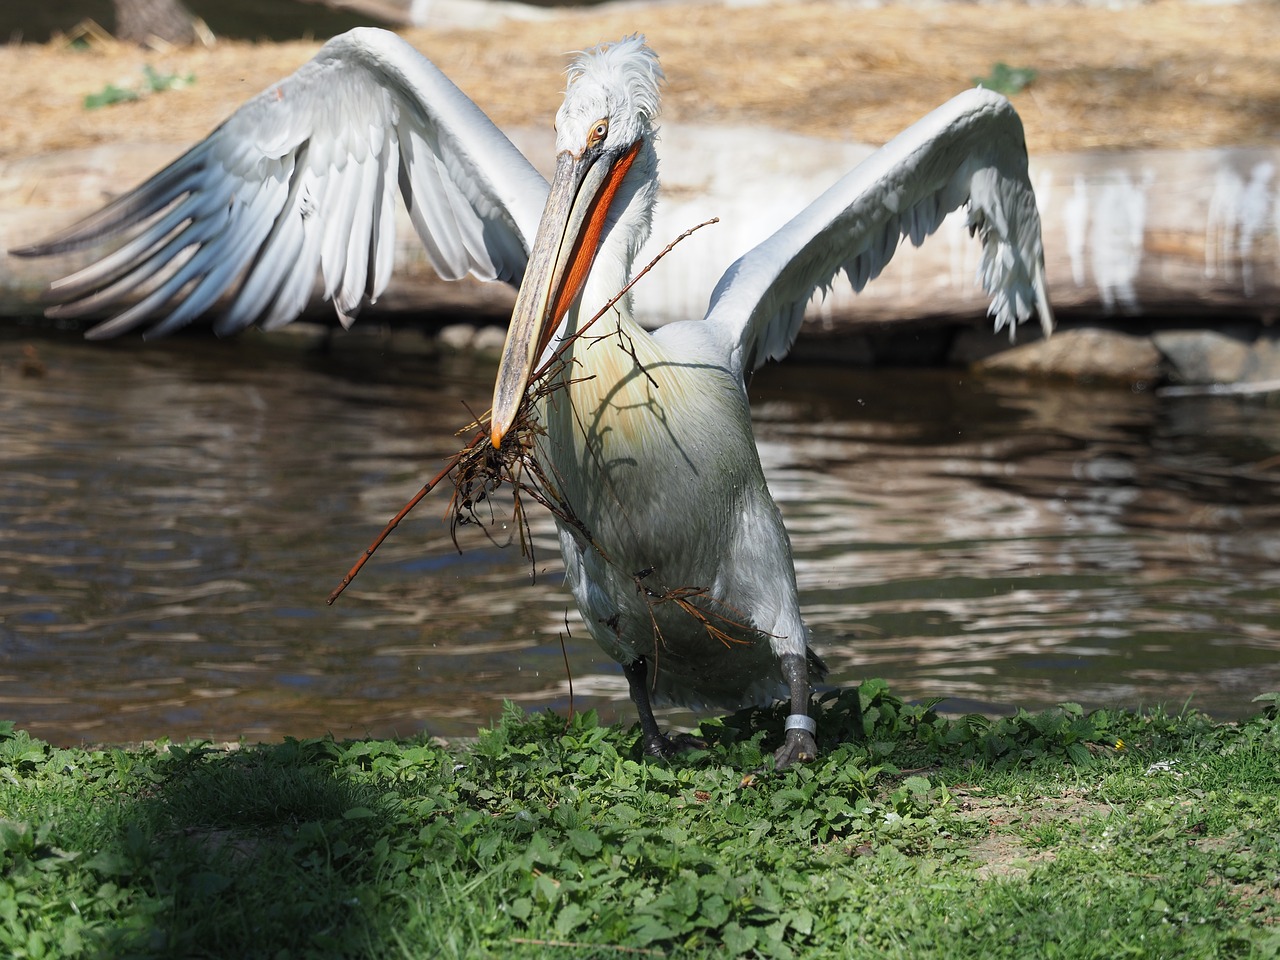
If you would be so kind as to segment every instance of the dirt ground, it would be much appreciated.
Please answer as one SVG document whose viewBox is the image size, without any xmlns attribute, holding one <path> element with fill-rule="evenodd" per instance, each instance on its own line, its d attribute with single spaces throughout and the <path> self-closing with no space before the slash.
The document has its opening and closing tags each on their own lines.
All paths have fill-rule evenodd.
<svg viewBox="0 0 1280 960">
<path fill-rule="evenodd" d="M 404 33 L 503 126 L 547 124 L 559 102 L 566 51 L 632 32 L 643 31 L 663 59 L 667 80 L 663 111 L 667 122 L 758 124 L 830 138 L 880 142 L 1001 63 L 1036 70 L 1036 80 L 1014 98 L 1026 126 L 1032 154 L 1103 148 L 1179 148 L 1275 144 L 1280 129 L 1280 3 L 1202 4 L 1159 0 L 1124 10 L 1000 3 L 926 5 L 902 3 L 869 10 L 837 0 L 753 5 L 612 5 L 612 9 L 563 11 L 544 21 L 510 23 L 495 30 L 411 30 Z M 0 70 L 9 94 L 0 119 L 0 159 L 120 140 L 190 142 L 199 138 L 250 96 L 300 65 L 319 48 L 315 41 L 265 45 L 223 41 L 210 48 L 147 53 L 107 42 L 76 51 L 64 43 L 0 46 Z M 146 63 L 161 73 L 194 74 L 195 85 L 96 110 L 85 110 L 83 99 L 110 84 L 137 87 Z"/>
</svg>

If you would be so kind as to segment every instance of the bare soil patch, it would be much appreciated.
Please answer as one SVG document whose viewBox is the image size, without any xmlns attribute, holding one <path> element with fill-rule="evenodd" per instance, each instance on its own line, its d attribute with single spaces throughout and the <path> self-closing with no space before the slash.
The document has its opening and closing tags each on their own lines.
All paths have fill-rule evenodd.
<svg viewBox="0 0 1280 960">
<path fill-rule="evenodd" d="M 632 32 L 644 32 L 663 60 L 668 80 L 663 109 L 667 122 L 755 124 L 829 138 L 883 142 L 909 122 L 989 72 L 997 61 L 1038 71 L 1033 85 L 1013 97 L 1025 121 L 1031 153 L 1135 147 L 1172 149 L 1275 144 L 1280 132 L 1280 4 L 1204 5 L 1162 0 L 1126 10 L 993 4 L 892 5 L 871 11 L 831 0 L 743 7 L 668 5 L 564 11 L 545 21 L 510 23 L 496 30 L 408 30 L 404 35 L 439 65 L 502 126 L 548 124 L 560 98 L 566 51 Z M 222 41 L 212 49 L 177 50 L 161 55 L 109 43 L 78 52 L 63 43 L 0 46 L 0 74 L 7 78 L 8 103 L 0 116 L 0 158 L 119 141 L 191 142 L 202 136 L 249 97 L 297 67 L 320 48 L 317 42 L 262 44 Z M 83 109 L 83 98 L 109 84 L 137 86 L 146 63 L 159 71 L 195 75 L 196 85 L 93 111 Z"/>
<path fill-rule="evenodd" d="M 1033 864 L 1052 860 L 1056 857 L 1050 842 L 1035 848 L 1022 841 L 1030 828 L 1046 827 L 1053 831 L 1082 832 L 1087 819 L 1105 816 L 1109 809 L 1106 805 L 1089 799 L 1078 790 L 1066 790 L 1061 797 L 1043 797 L 1031 801 L 988 795 L 979 788 L 956 787 L 953 792 L 964 818 L 986 824 L 991 832 L 972 843 L 969 849 L 978 876 L 985 879 L 1028 875 Z"/>
</svg>

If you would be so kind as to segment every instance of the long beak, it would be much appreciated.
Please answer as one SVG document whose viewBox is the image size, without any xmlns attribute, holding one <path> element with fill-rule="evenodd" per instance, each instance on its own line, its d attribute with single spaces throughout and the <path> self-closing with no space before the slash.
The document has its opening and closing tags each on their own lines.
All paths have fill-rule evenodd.
<svg viewBox="0 0 1280 960">
<path fill-rule="evenodd" d="M 553 334 L 581 292 L 601 242 L 608 210 L 620 185 L 639 150 L 639 140 L 624 152 L 589 150 L 576 157 L 566 151 L 559 155 L 549 194 L 512 315 L 497 376 L 491 413 L 491 442 L 497 448 L 517 416 L 536 363 Z"/>
</svg>

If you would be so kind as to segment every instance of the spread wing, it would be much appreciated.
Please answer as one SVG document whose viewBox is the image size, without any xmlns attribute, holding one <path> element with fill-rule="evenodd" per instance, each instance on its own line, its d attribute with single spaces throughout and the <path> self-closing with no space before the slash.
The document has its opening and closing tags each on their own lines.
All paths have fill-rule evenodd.
<svg viewBox="0 0 1280 960">
<path fill-rule="evenodd" d="M 1039 218 L 1027 171 L 1027 155 L 1021 121 L 1005 97 L 977 88 L 953 98 L 886 144 L 770 237 L 731 265 L 714 289 L 704 323 L 727 350 L 737 371 L 745 376 L 768 360 L 783 358 L 796 340 L 806 305 L 817 288 L 829 288 L 842 271 L 857 291 L 882 271 L 904 235 L 917 245 L 935 231 L 946 215 L 967 202 L 970 228 L 984 245 L 980 279 L 989 296 L 996 329 L 1011 328 L 1037 314 L 1046 333 L 1052 330 L 1052 315 L 1047 299 Z"/>
<path fill-rule="evenodd" d="M 44 257 L 123 237 L 123 245 L 85 268 L 52 284 L 50 314 L 67 318 L 121 310 L 89 332 L 91 337 L 109 337 L 152 321 L 151 334 L 169 333 L 218 306 L 214 329 L 224 335 L 258 322 L 269 328 L 293 321 L 310 300 L 318 274 L 344 325 L 385 290 L 393 264 L 395 194 L 398 188 L 434 268 L 447 280 L 472 275 L 519 284 L 547 191 L 546 181 L 474 103 L 421 54 L 391 32 L 362 27 L 333 39 L 309 63 L 245 104 L 207 138 L 148 181 L 62 233 L 13 254 Z"/>
</svg>

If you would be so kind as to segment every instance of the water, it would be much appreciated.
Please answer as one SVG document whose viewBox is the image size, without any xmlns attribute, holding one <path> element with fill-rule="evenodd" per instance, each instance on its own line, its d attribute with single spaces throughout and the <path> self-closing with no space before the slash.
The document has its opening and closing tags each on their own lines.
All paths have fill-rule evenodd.
<svg viewBox="0 0 1280 960">
<path fill-rule="evenodd" d="M 469 734 L 498 713 L 503 699 L 567 710 L 570 674 L 577 708 L 598 707 L 607 719 L 632 718 L 619 669 L 592 644 L 559 584 L 559 559 L 547 519 L 536 521 L 536 562 L 473 530 L 453 549 L 440 496 L 420 504 L 333 608 L 323 600 L 380 527 L 459 444 L 450 431 L 486 405 L 495 368 L 481 358 L 436 356 L 410 335 L 341 337 L 325 355 L 303 347 L 304 338 L 89 344 L 72 337 L 0 338 L 0 715 L 55 743 L 134 741 L 162 736 L 252 740 L 317 735 Z M 752 387 L 762 459 L 793 536 L 805 614 L 837 685 L 881 675 L 904 697 L 945 696 L 951 709 L 997 711 L 1075 701 L 1087 706 L 1193 705 L 1225 718 L 1250 713 L 1250 697 L 1280 688 L 1280 408 L 1255 399 L 1164 398 L 1123 388 L 975 379 L 960 371 L 867 371 L 792 365 L 763 370 Z"/>
</svg>

